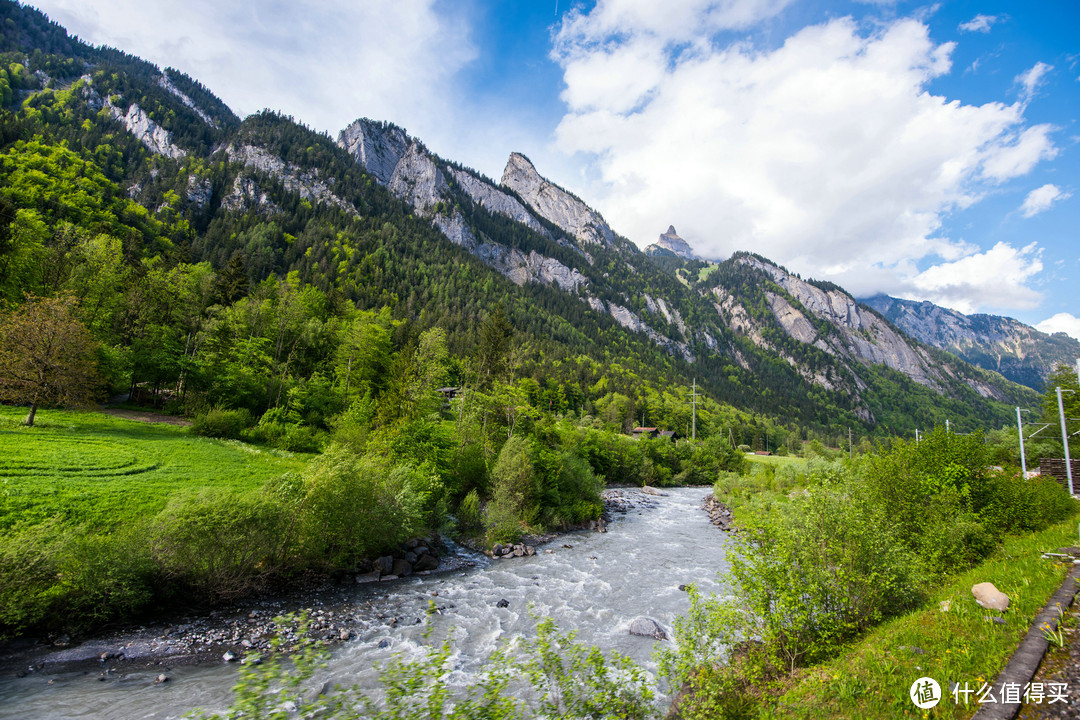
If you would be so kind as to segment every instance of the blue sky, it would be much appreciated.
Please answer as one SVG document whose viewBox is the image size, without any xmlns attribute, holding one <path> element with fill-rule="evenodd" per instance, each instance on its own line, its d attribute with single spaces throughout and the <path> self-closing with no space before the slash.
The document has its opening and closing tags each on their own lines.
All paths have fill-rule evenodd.
<svg viewBox="0 0 1080 720">
<path fill-rule="evenodd" d="M 543 174 L 589 201 L 622 234 L 644 247 L 670 224 L 704 256 L 721 260 L 737 250 L 753 250 L 805 276 L 835 281 L 860 297 L 877 292 L 934 302 L 966 312 L 991 312 L 1080 337 L 1080 237 L 1080 40 L 1080 3 L 1070 0 L 1031 2 L 828 2 L 817 0 L 599 0 L 594 2 L 486 0 L 303 1 L 235 2 L 228 0 L 39 0 L 33 4 L 86 40 L 109 44 L 197 77 L 242 116 L 269 106 L 332 135 L 360 116 L 395 121 L 438 153 L 498 179 L 510 151 L 528 154 Z"/>
</svg>

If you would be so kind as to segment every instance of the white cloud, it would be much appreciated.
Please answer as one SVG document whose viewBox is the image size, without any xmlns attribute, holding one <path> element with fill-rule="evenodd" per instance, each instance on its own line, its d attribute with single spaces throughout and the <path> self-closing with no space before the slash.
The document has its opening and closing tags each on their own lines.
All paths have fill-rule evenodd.
<svg viewBox="0 0 1080 720">
<path fill-rule="evenodd" d="M 1031 99 L 1042 83 L 1044 78 L 1049 72 L 1053 70 L 1053 66 L 1042 62 L 1037 62 L 1033 67 L 1016 77 L 1015 82 L 1022 86 L 1022 97 L 1025 102 Z"/>
<path fill-rule="evenodd" d="M 1071 197 L 1071 193 L 1064 192 L 1054 184 L 1046 184 L 1029 192 L 1020 208 L 1024 217 L 1031 217 L 1048 209 L 1054 202 Z"/>
<path fill-rule="evenodd" d="M 440 128 L 454 99 L 454 74 L 475 55 L 462 19 L 448 14 L 436 0 L 382 0 L 375 2 L 324 0 L 303 3 L 278 0 L 244 3 L 204 0 L 33 0 L 35 5 L 88 42 L 111 45 L 163 66 L 174 66 L 202 82 L 242 116 L 269 106 L 332 135 L 359 116 L 394 120 L 416 131 Z"/>
<path fill-rule="evenodd" d="M 681 0 L 677 2 L 657 2 L 653 0 L 599 0 L 588 13 L 576 8 L 570 11 L 562 21 L 557 38 L 557 52 L 574 55 L 588 51 L 590 46 L 633 35 L 644 35 L 661 44 L 688 41 L 719 30 L 745 28 L 778 14 L 794 0 Z"/>
<path fill-rule="evenodd" d="M 972 254 L 952 262 L 940 263 L 910 278 L 905 296 L 914 299 L 928 299 L 937 304 L 970 314 L 986 307 L 1007 308 L 1034 308 L 1042 299 L 1042 295 L 1025 285 L 1042 269 L 1041 252 L 1034 242 L 1019 250 L 1005 243 L 998 243 L 989 250 Z"/>
<path fill-rule="evenodd" d="M 963 23 L 958 26 L 959 31 L 989 33 L 992 25 L 999 21 L 999 17 L 979 14 L 967 22 Z"/>
<path fill-rule="evenodd" d="M 1046 333 L 1051 334 L 1058 332 L 1063 332 L 1080 341 L 1080 318 L 1066 312 L 1058 313 L 1036 325 L 1036 329 Z"/>
<path fill-rule="evenodd" d="M 929 93 L 928 84 L 951 71 L 952 44 L 934 44 L 924 23 L 906 18 L 865 31 L 848 17 L 801 29 L 774 50 L 759 50 L 746 42 L 724 45 L 706 30 L 686 30 L 711 27 L 706 2 L 676 4 L 671 14 L 698 13 L 696 24 L 682 20 L 655 31 L 639 18 L 623 22 L 609 2 L 560 26 L 553 55 L 564 67 L 566 113 L 557 130 L 556 148 L 592 159 L 599 181 L 579 190 L 597 205 L 616 229 L 644 246 L 671 223 L 705 257 L 722 258 L 737 250 L 751 249 L 811 276 L 835 280 L 856 293 L 910 287 L 927 261 L 962 262 L 957 271 L 976 266 L 973 246 L 940 235 L 944 215 L 976 203 L 995 185 L 1024 174 L 1056 152 L 1049 125 L 1024 126 L 1024 102 L 968 105 Z M 959 299 L 960 287 L 981 302 L 992 298 L 1000 278 L 972 275 L 955 288 L 940 281 L 940 292 Z M 1036 294 L 1017 286 L 1009 296 L 1028 304 Z M 759 4 L 759 17 L 776 5 Z M 1002 254 L 996 247 L 986 260 Z M 1004 269 L 989 262 L 985 270 Z"/>
</svg>

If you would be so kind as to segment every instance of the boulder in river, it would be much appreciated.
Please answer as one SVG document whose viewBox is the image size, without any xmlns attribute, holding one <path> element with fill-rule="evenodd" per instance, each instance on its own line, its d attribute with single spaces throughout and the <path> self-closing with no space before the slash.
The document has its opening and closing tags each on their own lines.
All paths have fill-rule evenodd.
<svg viewBox="0 0 1080 720">
<path fill-rule="evenodd" d="M 437 557 L 429 553 L 426 553 L 420 556 L 413 568 L 414 571 L 419 572 L 436 569 L 439 565 L 439 561 Z"/>
<path fill-rule="evenodd" d="M 413 571 L 413 567 L 411 563 L 405 559 L 396 559 L 393 561 L 391 574 L 401 577 L 410 575 Z"/>
<path fill-rule="evenodd" d="M 640 615 L 631 622 L 629 630 L 630 634 L 645 637 L 651 637 L 658 640 L 663 640 L 667 638 L 666 632 L 663 629 L 655 620 Z"/>
</svg>

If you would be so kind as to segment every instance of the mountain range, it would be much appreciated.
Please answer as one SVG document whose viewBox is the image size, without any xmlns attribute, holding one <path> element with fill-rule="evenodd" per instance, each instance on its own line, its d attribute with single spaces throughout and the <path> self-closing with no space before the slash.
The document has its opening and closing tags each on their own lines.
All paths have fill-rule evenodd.
<svg viewBox="0 0 1080 720">
<path fill-rule="evenodd" d="M 965 316 L 931 305 L 878 296 L 860 302 L 837 285 L 805 279 L 765 258 L 745 251 L 719 263 L 700 259 L 671 226 L 644 253 L 607 223 L 599 211 L 546 178 L 524 154 L 512 153 L 498 182 L 430 150 L 394 123 L 360 118 L 331 139 L 290 118 L 265 111 L 242 120 L 197 80 L 112 49 L 89 47 L 33 9 L 5 0 L 0 3 L 0 59 L 4 105 L 0 151 L 11 157 L 33 140 L 69 149 L 99 170 L 150 218 L 171 228 L 167 248 L 152 251 L 175 261 L 208 261 L 218 273 L 235 275 L 239 288 L 291 272 L 361 308 L 392 306 L 395 315 L 423 327 L 438 325 L 448 330 L 452 348 L 470 348 L 482 318 L 500 304 L 535 351 L 535 366 L 558 366 L 561 358 L 631 366 L 661 385 L 697 384 L 718 401 L 810 427 L 902 432 L 951 420 L 971 429 L 1009 423 L 1013 405 L 1033 405 L 1052 364 L 1080 356 L 1078 342 L 993 316 Z"/>
</svg>

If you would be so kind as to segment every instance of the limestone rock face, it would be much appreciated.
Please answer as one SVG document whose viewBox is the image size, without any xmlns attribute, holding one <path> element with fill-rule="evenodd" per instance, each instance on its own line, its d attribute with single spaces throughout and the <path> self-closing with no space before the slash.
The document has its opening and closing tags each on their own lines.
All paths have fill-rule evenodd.
<svg viewBox="0 0 1080 720">
<path fill-rule="evenodd" d="M 478 204 L 486 208 L 491 212 L 501 214 L 525 225 L 531 229 L 542 234 L 547 234 L 544 227 L 536 218 L 518 199 L 507 193 L 501 191 L 490 184 L 483 181 L 467 172 L 456 169 L 451 169 L 451 173 L 454 178 L 470 197 Z"/>
<path fill-rule="evenodd" d="M 231 191 L 222 200 L 222 207 L 229 210 L 248 211 L 253 210 L 267 214 L 276 213 L 279 209 L 266 192 L 261 189 L 255 181 L 242 175 L 238 175 L 234 180 Z"/>
<path fill-rule="evenodd" d="M 546 257 L 532 250 L 528 253 L 477 237 L 458 209 L 447 211 L 439 206 L 449 191 L 451 181 L 457 183 L 474 202 L 491 212 L 505 215 L 545 235 L 543 226 L 517 198 L 473 175 L 445 164 L 398 126 L 360 118 L 340 133 L 338 144 L 349 152 L 364 169 L 398 197 L 406 201 L 422 216 L 427 217 L 452 242 L 462 247 L 519 285 L 529 282 L 554 283 L 563 291 L 573 291 L 589 282 L 580 272 L 553 258 Z"/>
<path fill-rule="evenodd" d="M 338 206 L 353 215 L 358 214 L 352 205 L 333 193 L 325 181 L 320 179 L 316 171 L 308 172 L 288 163 L 263 148 L 248 144 L 230 145 L 224 149 L 230 160 L 258 170 L 278 178 L 289 191 L 296 192 L 303 198 Z"/>
<path fill-rule="evenodd" d="M 1010 601 L 1007 595 L 998 590 L 991 582 L 984 582 L 972 586 L 972 592 L 976 601 L 982 608 L 999 611 L 1004 611 L 1009 607 Z"/>
<path fill-rule="evenodd" d="M 91 108 L 97 110 L 105 109 L 112 117 L 118 121 L 153 153 L 176 159 L 185 156 L 186 152 L 172 143 L 172 134 L 148 117 L 144 111 L 135 103 L 131 104 L 126 111 L 115 105 L 110 98 L 102 97 L 93 86 L 92 75 L 83 75 L 78 82 L 78 93 Z"/>
<path fill-rule="evenodd" d="M 575 196 L 541 177 L 529 159 L 518 153 L 511 153 L 501 180 L 502 184 L 517 193 L 538 214 L 562 229 L 586 245 L 614 246 L 615 234 L 600 215 Z"/>
<path fill-rule="evenodd" d="M 874 313 L 860 307 L 854 298 L 838 288 L 826 290 L 805 281 L 771 264 L 749 256 L 740 260 L 747 266 L 761 270 L 816 319 L 823 320 L 836 331 L 821 335 L 814 322 L 782 296 L 775 293 L 767 293 L 773 314 L 789 336 L 834 355 L 849 356 L 871 364 L 884 365 L 905 375 L 915 382 L 934 389 L 940 389 L 940 370 L 923 349 L 914 344 Z"/>
<path fill-rule="evenodd" d="M 180 99 L 182 103 L 191 109 L 208 125 L 216 127 L 216 123 L 188 96 L 176 87 L 172 82 L 168 76 L 163 74 L 159 79 L 158 83 L 161 87 Z"/>
<path fill-rule="evenodd" d="M 674 226 L 669 226 L 668 230 L 660 235 L 657 242 L 645 248 L 644 252 L 648 255 L 655 255 L 660 254 L 666 251 L 674 254 L 679 257 L 686 259 L 695 259 L 696 257 L 690 245 L 676 233 Z"/>
<path fill-rule="evenodd" d="M 1013 381 L 1041 391 L 1056 363 L 1072 364 L 1080 354 L 1080 342 L 1062 333 L 1050 335 L 1012 318 L 981 314 L 968 315 L 927 302 L 917 302 L 879 295 L 862 300 L 906 333 L 926 344 L 948 351 L 982 368 L 998 372 Z"/>
</svg>

